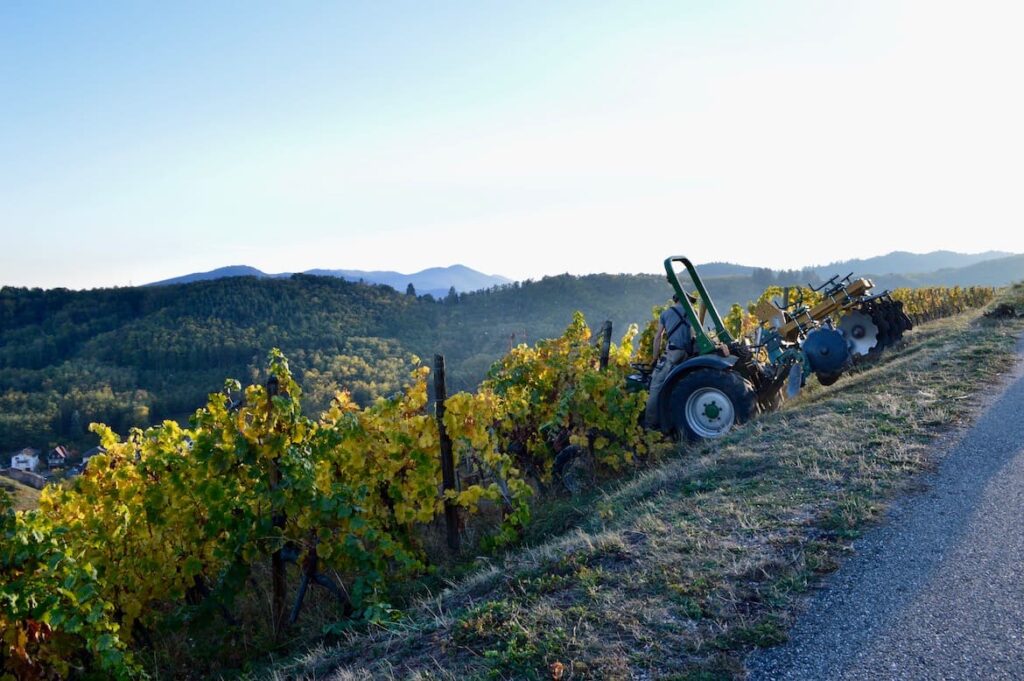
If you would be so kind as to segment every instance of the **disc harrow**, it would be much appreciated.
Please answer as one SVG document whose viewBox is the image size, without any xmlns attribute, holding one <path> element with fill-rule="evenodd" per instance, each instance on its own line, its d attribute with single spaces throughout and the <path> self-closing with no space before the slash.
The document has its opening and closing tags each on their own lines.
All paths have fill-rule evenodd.
<svg viewBox="0 0 1024 681">
<path fill-rule="evenodd" d="M 760 322 L 753 337 L 738 338 L 727 328 L 693 263 L 684 256 L 671 256 L 664 261 L 666 275 L 682 313 L 693 331 L 692 356 L 675 365 L 659 364 L 657 370 L 668 370 L 659 382 L 660 390 L 648 398 L 646 421 L 666 432 L 691 439 L 716 438 L 759 412 L 775 409 L 787 397 L 795 396 L 812 373 L 822 385 L 832 385 L 857 362 L 865 360 L 896 344 L 913 325 L 902 305 L 886 292 L 872 295 L 873 283 L 870 279 L 834 276 L 808 296 L 801 292 L 791 304 L 787 292 L 781 304 L 764 298 L 753 311 Z M 655 366 L 642 365 L 626 384 L 636 390 L 649 388 Z M 696 289 L 693 294 L 683 288 L 676 266 L 680 264 Z"/>
<path fill-rule="evenodd" d="M 766 329 L 762 336 L 771 360 L 783 357 L 787 347 L 801 347 L 806 360 L 804 370 L 813 372 L 821 384 L 830 385 L 838 380 L 844 372 L 856 363 L 874 359 L 884 350 L 899 343 L 905 332 L 913 329 L 913 322 L 904 310 L 902 302 L 894 300 L 888 291 L 872 295 L 873 281 L 865 278 L 853 278 L 852 273 L 843 277 L 835 276 L 817 288 L 809 286 L 810 290 L 821 293 L 821 300 L 812 306 L 804 305 L 802 299 L 789 303 L 765 305 L 756 311 Z M 826 353 L 813 351 L 818 348 L 827 349 Z"/>
<path fill-rule="evenodd" d="M 913 323 L 903 309 L 903 304 L 892 299 L 888 292 L 886 292 L 857 302 L 849 307 L 840 321 L 840 327 L 846 332 L 851 345 L 851 352 L 855 358 L 876 357 L 881 351 L 898 343 L 905 332 L 913 329 Z"/>
</svg>

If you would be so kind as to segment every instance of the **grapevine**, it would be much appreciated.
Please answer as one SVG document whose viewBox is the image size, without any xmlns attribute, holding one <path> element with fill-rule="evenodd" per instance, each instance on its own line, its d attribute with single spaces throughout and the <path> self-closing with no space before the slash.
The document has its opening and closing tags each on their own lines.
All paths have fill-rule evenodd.
<svg viewBox="0 0 1024 681">
<path fill-rule="evenodd" d="M 607 370 L 600 370 L 598 362 L 598 350 L 590 341 L 590 332 L 581 313 L 577 312 L 562 337 L 538 342 L 534 347 L 522 345 L 514 349 L 493 367 L 481 390 L 497 394 L 504 401 L 504 417 L 498 426 L 498 432 L 504 449 L 515 454 L 522 465 L 543 481 L 550 478 L 557 447 L 554 443 L 556 435 L 567 436 L 572 444 L 589 446 L 593 434 L 593 448 L 600 464 L 615 470 L 632 461 L 634 456 L 647 450 L 646 435 L 639 422 L 645 402 L 643 394 L 626 392 L 624 379 L 628 373 L 636 327 L 629 328 L 618 345 L 611 345 Z"/>
</svg>

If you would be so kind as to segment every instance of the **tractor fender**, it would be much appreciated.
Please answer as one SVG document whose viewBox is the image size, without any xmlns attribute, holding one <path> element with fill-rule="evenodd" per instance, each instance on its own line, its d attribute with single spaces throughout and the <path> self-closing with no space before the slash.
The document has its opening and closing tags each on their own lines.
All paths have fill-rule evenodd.
<svg viewBox="0 0 1024 681">
<path fill-rule="evenodd" d="M 658 397 L 658 414 L 665 414 L 667 410 L 667 405 L 672 391 L 671 386 L 685 375 L 697 369 L 707 368 L 728 371 L 737 363 L 738 357 L 729 355 L 725 357 L 713 354 L 707 354 L 688 359 L 677 365 L 665 380 L 664 386 Z"/>
</svg>

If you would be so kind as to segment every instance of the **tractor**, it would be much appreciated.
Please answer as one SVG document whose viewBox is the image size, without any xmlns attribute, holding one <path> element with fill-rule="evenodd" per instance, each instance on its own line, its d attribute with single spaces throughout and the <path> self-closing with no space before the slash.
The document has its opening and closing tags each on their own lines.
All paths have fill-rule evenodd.
<svg viewBox="0 0 1024 681">
<path fill-rule="evenodd" d="M 753 338 L 735 339 L 726 327 L 694 265 L 685 256 L 671 256 L 664 261 L 667 278 L 685 312 L 695 336 L 692 356 L 673 368 L 658 398 L 659 429 L 678 439 L 694 441 L 719 437 L 759 413 L 776 410 L 786 397 L 794 397 L 812 373 L 822 385 L 830 385 L 858 362 L 875 357 L 883 348 L 897 342 L 912 325 L 900 302 L 892 299 L 888 292 L 872 295 L 873 284 L 869 279 L 835 276 L 813 290 L 822 294 L 821 302 L 809 308 L 801 299 L 761 305 L 754 311 L 760 324 Z M 639 390 L 649 387 L 653 366 L 634 364 L 635 373 L 627 379 L 630 389 Z M 694 285 L 697 310 L 681 284 L 676 265 L 682 265 Z"/>
</svg>

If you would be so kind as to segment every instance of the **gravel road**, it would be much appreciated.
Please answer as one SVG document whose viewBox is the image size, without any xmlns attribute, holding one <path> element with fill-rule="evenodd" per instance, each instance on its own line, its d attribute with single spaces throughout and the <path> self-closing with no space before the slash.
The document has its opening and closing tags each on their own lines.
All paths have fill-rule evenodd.
<svg viewBox="0 0 1024 681">
<path fill-rule="evenodd" d="M 928 490 L 895 506 L 887 523 L 855 542 L 855 555 L 807 602 L 807 610 L 798 620 L 786 645 L 753 654 L 746 662 L 751 679 L 1024 679 L 1024 372 L 1020 363 L 1011 380 L 992 391 L 999 394 L 973 427 L 945 447 L 949 448 L 940 469 L 926 480 Z"/>
</svg>

